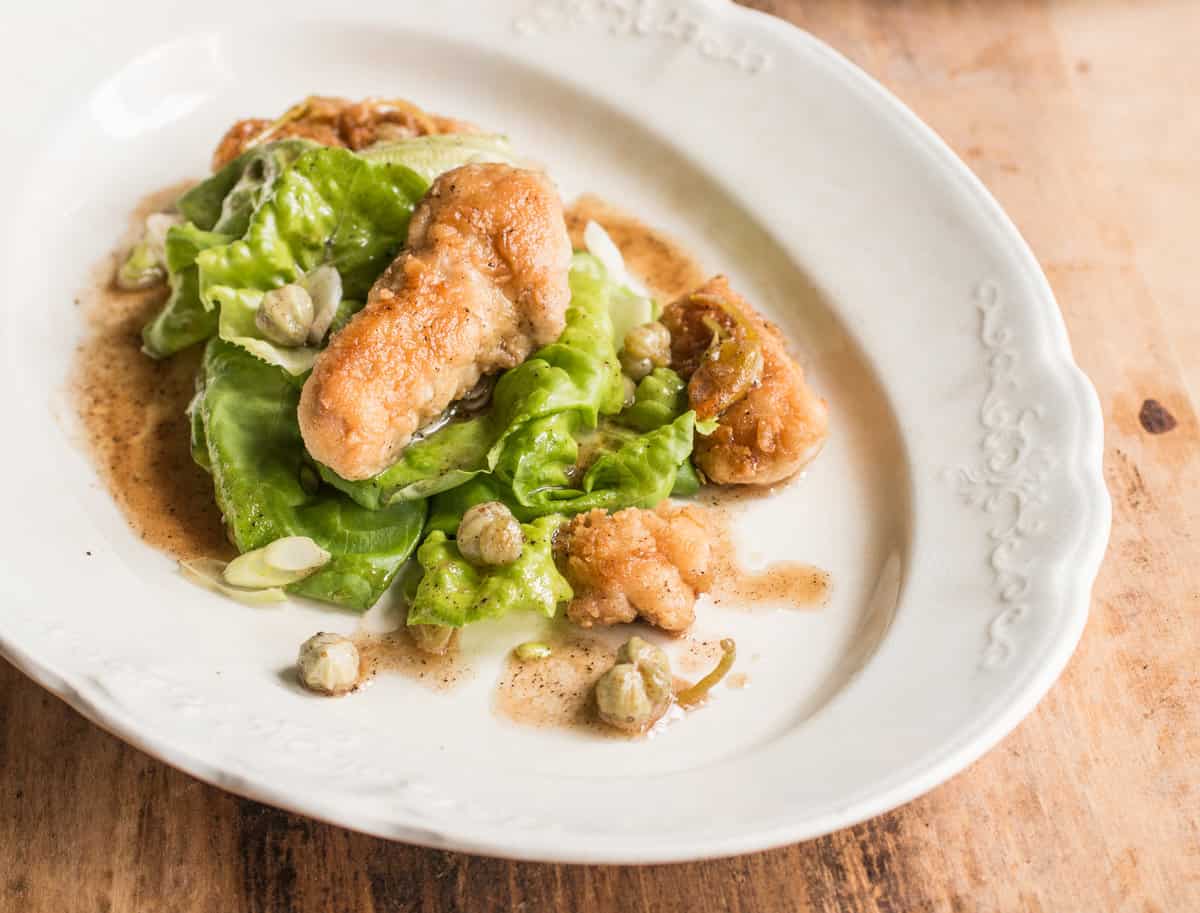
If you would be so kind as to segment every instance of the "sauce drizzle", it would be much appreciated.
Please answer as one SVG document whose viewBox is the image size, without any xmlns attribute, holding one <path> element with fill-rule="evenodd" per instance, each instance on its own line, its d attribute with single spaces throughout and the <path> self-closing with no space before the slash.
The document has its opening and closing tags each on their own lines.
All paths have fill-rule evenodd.
<svg viewBox="0 0 1200 913">
<path fill-rule="evenodd" d="M 78 348 L 70 386 L 84 441 L 100 474 L 131 527 L 148 544 L 178 558 L 228 558 L 236 554 L 227 539 L 208 474 L 191 460 L 189 420 L 184 412 L 192 397 L 203 347 L 196 346 L 169 359 L 157 361 L 141 352 L 141 329 L 165 301 L 165 288 L 136 292 L 120 291 L 113 283 L 118 257 L 112 256 L 97 266 L 79 300 L 89 332 Z M 166 208 L 187 185 L 172 187 L 146 197 L 134 212 L 126 242 L 134 240 L 147 214 Z"/>
</svg>

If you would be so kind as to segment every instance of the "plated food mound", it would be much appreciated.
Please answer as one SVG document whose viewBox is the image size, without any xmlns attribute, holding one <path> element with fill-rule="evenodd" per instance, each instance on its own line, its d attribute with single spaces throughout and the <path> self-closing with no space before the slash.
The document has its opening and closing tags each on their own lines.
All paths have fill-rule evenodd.
<svg viewBox="0 0 1200 913">
<path fill-rule="evenodd" d="M 792 477 L 817 454 L 828 432 L 828 412 L 778 331 L 719 275 L 660 306 L 600 224 L 566 212 L 551 177 L 516 156 L 505 138 L 396 100 L 311 97 L 276 118 L 238 121 L 218 143 L 212 175 L 180 195 L 170 211 L 154 213 L 116 276 L 121 289 L 169 288 L 141 336 L 145 356 L 162 360 L 203 344 L 190 418 L 192 458 L 211 476 L 216 503 L 238 557 L 226 563 L 218 554 L 181 562 L 191 579 L 254 606 L 300 595 L 360 611 L 371 607 L 399 578 L 412 644 L 434 655 L 453 652 L 462 626 L 515 611 L 532 611 L 582 627 L 642 623 L 673 636 L 689 631 L 708 591 L 731 593 L 727 534 L 716 511 L 684 501 L 709 486 L 770 486 Z M 678 684 L 660 647 L 633 636 L 595 683 L 594 714 L 617 729 L 642 734 L 674 706 L 698 705 L 734 662 L 733 641 L 724 642 L 718 668 L 695 685 Z M 298 660 L 298 678 L 312 691 L 336 696 L 355 690 L 366 666 L 353 639 L 323 632 L 305 643 Z M 512 653 L 517 662 L 547 662 L 551 646 L 527 642 Z"/>
</svg>

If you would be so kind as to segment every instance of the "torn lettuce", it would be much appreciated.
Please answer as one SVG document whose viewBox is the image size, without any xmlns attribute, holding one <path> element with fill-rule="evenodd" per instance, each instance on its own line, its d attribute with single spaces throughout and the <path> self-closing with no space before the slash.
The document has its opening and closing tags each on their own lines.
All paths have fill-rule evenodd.
<svg viewBox="0 0 1200 913">
<path fill-rule="evenodd" d="M 312 148 L 282 167 L 268 191 L 252 188 L 247 191 L 255 206 L 241 239 L 207 251 L 199 257 L 201 298 L 207 307 L 219 309 L 219 335 L 295 375 L 309 370 L 318 349 L 311 347 L 288 348 L 269 341 L 254 323 L 264 292 L 298 280 L 322 264 L 335 267 L 341 277 L 344 300 L 361 301 L 405 242 L 411 213 L 438 174 L 473 160 L 507 157 L 507 144 L 499 137 L 477 137 L 469 143 L 459 138 L 421 137 L 376 148 L 370 156 L 339 148 Z M 239 186 L 235 184 L 224 201 L 231 201 Z"/>
<path fill-rule="evenodd" d="M 506 137 L 493 134 L 439 134 L 381 142 L 360 151 L 359 155 L 367 160 L 405 165 L 429 183 L 446 170 L 471 163 L 494 162 L 518 165 L 519 161 L 513 153 Z"/>
<path fill-rule="evenodd" d="M 489 455 L 489 464 L 493 467 L 502 460 L 507 438 L 518 431 L 522 424 L 536 418 L 567 411 L 576 413 L 583 428 L 595 427 L 600 414 L 615 414 L 622 407 L 623 393 L 620 369 L 612 339 L 612 325 L 609 311 L 610 297 L 615 289 L 599 261 L 590 255 L 577 253 L 573 257 L 569 275 L 571 298 L 566 315 L 565 329 L 557 341 L 545 347 L 501 377 L 493 394 L 493 412 L 504 430 Z"/>
<path fill-rule="evenodd" d="M 563 517 L 547 516 L 521 526 L 525 541 L 521 557 L 510 565 L 478 567 L 462 557 L 455 543 L 438 529 L 430 533 L 418 551 L 417 560 L 423 572 L 408 609 L 408 624 L 431 624 L 457 627 L 485 618 L 499 616 L 518 609 L 535 611 L 553 618 L 559 604 L 570 600 L 574 593 L 555 565 L 552 553 L 552 535 L 562 522 Z"/>
<path fill-rule="evenodd" d="M 634 403 L 623 410 L 615 420 L 620 424 L 641 432 L 653 431 L 674 420 L 688 409 L 686 385 L 680 376 L 668 368 L 655 369 L 640 381 L 636 389 Z"/>
<path fill-rule="evenodd" d="M 490 474 L 482 474 L 461 485 L 433 496 L 429 501 L 429 513 L 426 525 L 426 531 L 440 531 L 454 537 L 464 512 L 474 505 L 491 501 L 498 501 L 508 506 L 518 520 L 525 524 L 538 517 L 533 509 L 522 506 L 515 500 L 510 489 Z"/>
<path fill-rule="evenodd" d="M 513 487 L 495 475 L 481 474 L 464 484 L 437 494 L 430 499 L 430 512 L 427 528 L 453 535 L 463 514 L 472 506 L 488 501 L 502 501 L 523 522 L 549 514 L 574 514 L 597 508 L 613 511 L 629 507 L 652 508 L 670 495 L 689 496 L 699 490 L 701 482 L 689 459 L 693 441 L 694 413 L 689 411 L 653 432 L 641 435 L 612 428 L 605 428 L 606 445 L 584 473 L 577 487 L 526 488 L 520 498 Z M 541 470 L 547 478 L 563 470 L 565 461 L 545 464 Z"/>
<path fill-rule="evenodd" d="M 627 507 L 653 507 L 671 494 L 679 468 L 686 462 L 692 450 L 694 422 L 694 413 L 689 411 L 672 422 L 646 434 L 633 436 L 616 448 L 602 452 L 587 469 L 578 488 L 552 485 L 513 485 L 512 490 L 518 503 L 539 514 L 548 512 L 577 513 L 597 508 L 615 510 Z M 563 451 L 556 452 L 547 445 L 542 448 L 537 481 L 552 479 L 565 468 Z"/>
<path fill-rule="evenodd" d="M 228 243 L 232 238 L 225 234 L 204 230 L 191 223 L 171 227 L 166 234 L 165 249 L 170 295 L 161 310 L 142 330 L 143 351 L 154 358 L 164 358 L 215 335 L 217 329 L 217 314 L 205 308 L 200 300 L 197 258 L 202 251 Z"/>
<path fill-rule="evenodd" d="M 427 437 L 412 443 L 404 449 L 399 460 L 385 471 L 369 479 L 358 481 L 346 480 L 324 465 L 318 466 L 322 478 L 363 506 L 374 510 L 393 503 L 423 498 L 460 485 L 486 470 L 487 455 L 496 436 L 488 416 L 479 416 L 466 421 L 451 422 Z"/>
<path fill-rule="evenodd" d="M 176 202 L 176 206 L 185 218 L 200 228 L 239 237 L 246 232 L 252 214 L 268 197 L 278 176 L 304 152 L 318 148 L 317 144 L 304 139 L 290 138 L 253 147 L 240 155 L 208 178 L 187 191 Z"/>
<path fill-rule="evenodd" d="M 317 350 L 310 347 L 291 348 L 272 344 L 256 326 L 255 317 L 265 291 L 296 281 L 317 267 L 328 263 L 339 271 L 345 299 L 361 300 L 404 242 L 413 207 L 428 186 L 418 175 L 401 165 L 373 165 L 346 149 L 320 148 L 301 155 L 276 181 L 270 198 L 253 214 L 244 238 L 203 252 L 198 257 L 201 297 L 207 307 L 219 309 L 219 333 L 222 338 L 239 345 L 266 362 L 298 375 L 310 368 Z"/>
<path fill-rule="evenodd" d="M 202 366 L 202 387 L 193 408 L 193 446 L 205 448 L 218 502 L 235 545 L 242 554 L 288 535 L 308 536 L 334 556 L 315 574 L 289 586 L 288 591 L 364 611 L 380 597 L 418 543 L 426 511 L 423 501 L 402 502 L 376 511 L 363 508 L 332 488 L 306 486 L 301 477 L 309 468 L 296 417 L 300 388 L 298 380 L 224 340 L 210 340 Z"/>
</svg>

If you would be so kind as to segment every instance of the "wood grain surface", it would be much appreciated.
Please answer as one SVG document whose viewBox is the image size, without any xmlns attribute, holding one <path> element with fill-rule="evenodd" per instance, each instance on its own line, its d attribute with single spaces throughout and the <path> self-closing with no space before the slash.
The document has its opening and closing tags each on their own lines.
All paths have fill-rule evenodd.
<svg viewBox="0 0 1200 913">
<path fill-rule="evenodd" d="M 1114 498 L 1114 531 L 1083 640 L 1065 675 L 1033 714 L 995 750 L 951 782 L 891 814 L 820 840 L 732 860 L 651 868 L 575 867 L 511 863 L 391 844 L 274 810 L 212 789 L 123 745 L 0 662 L 0 911 L 55 913 L 74 911 L 590 911 L 1002 911 L 1182 913 L 1200 910 L 1200 687 L 1200 467 L 1196 405 L 1200 384 L 1200 288 L 1197 281 L 1197 221 L 1200 217 L 1200 112 L 1191 97 L 1200 80 L 1200 4 L 1192 0 L 1080 0 L 1061 3 L 1009 0 L 759 0 L 753 5 L 815 32 L 880 79 L 938 130 L 1002 201 L 1040 257 L 1061 302 L 1078 360 L 1098 387 L 1107 424 L 1105 472 Z"/>
</svg>

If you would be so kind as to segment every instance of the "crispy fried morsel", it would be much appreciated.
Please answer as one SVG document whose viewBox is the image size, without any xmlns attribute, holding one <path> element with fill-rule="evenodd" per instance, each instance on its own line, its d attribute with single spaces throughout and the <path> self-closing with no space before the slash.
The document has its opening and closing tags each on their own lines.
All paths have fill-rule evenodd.
<svg viewBox="0 0 1200 913">
<path fill-rule="evenodd" d="M 347 99 L 313 96 L 290 108 L 280 119 L 251 118 L 236 122 L 221 139 L 214 153 L 212 167 L 215 172 L 251 146 L 263 142 L 288 138 L 303 138 L 327 146 L 346 146 L 339 130 L 339 117 L 344 108 L 350 104 Z"/>
<path fill-rule="evenodd" d="M 717 276 L 692 293 L 667 306 L 661 320 L 672 333 L 672 367 L 689 381 L 689 398 L 694 408 L 712 400 L 712 377 L 703 367 L 713 342 L 713 326 L 718 326 L 728 335 L 737 332 L 734 313 L 753 330 L 761 348 L 762 364 L 759 380 L 720 414 L 718 427 L 709 437 L 697 436 L 693 460 L 711 481 L 720 484 L 773 484 L 793 476 L 818 453 L 828 433 L 828 407 L 807 384 L 802 368 L 792 359 L 779 329 L 762 318 L 748 302 L 731 289 L 725 276 Z"/>
<path fill-rule="evenodd" d="M 359 150 L 378 142 L 449 133 L 476 133 L 479 129 L 466 122 L 429 113 L 404 100 L 371 98 L 348 106 L 341 111 L 339 119 L 339 132 L 342 139 L 351 149 Z"/>
<path fill-rule="evenodd" d="M 563 330 L 570 293 L 567 278 L 571 251 L 558 194 L 546 175 L 501 164 L 472 164 L 446 172 L 437 179 L 411 218 L 407 248 L 374 284 L 366 305 L 319 355 L 303 389 L 299 407 L 300 428 L 309 453 L 347 479 L 365 479 L 389 466 L 417 431 L 474 388 L 482 376 L 520 364 L 534 349 L 555 340 Z"/>
<path fill-rule="evenodd" d="M 694 622 L 696 596 L 709 588 L 711 534 L 703 510 L 694 506 L 679 507 L 664 501 L 656 510 L 629 508 L 610 515 L 599 509 L 575 517 L 559 534 L 555 546 L 559 564 L 576 593 L 568 608 L 568 617 L 580 626 L 609 625 L 641 619 L 673 634 L 684 631 Z"/>
<path fill-rule="evenodd" d="M 325 146 L 348 147 L 357 151 L 378 142 L 434 134 L 478 132 L 478 128 L 469 123 L 426 112 L 406 100 L 370 98 L 353 103 L 345 99 L 313 96 L 294 106 L 277 120 L 255 118 L 237 121 L 224 136 L 213 155 L 213 171 L 217 170 L 257 142 L 296 137 L 308 139 Z"/>
</svg>

